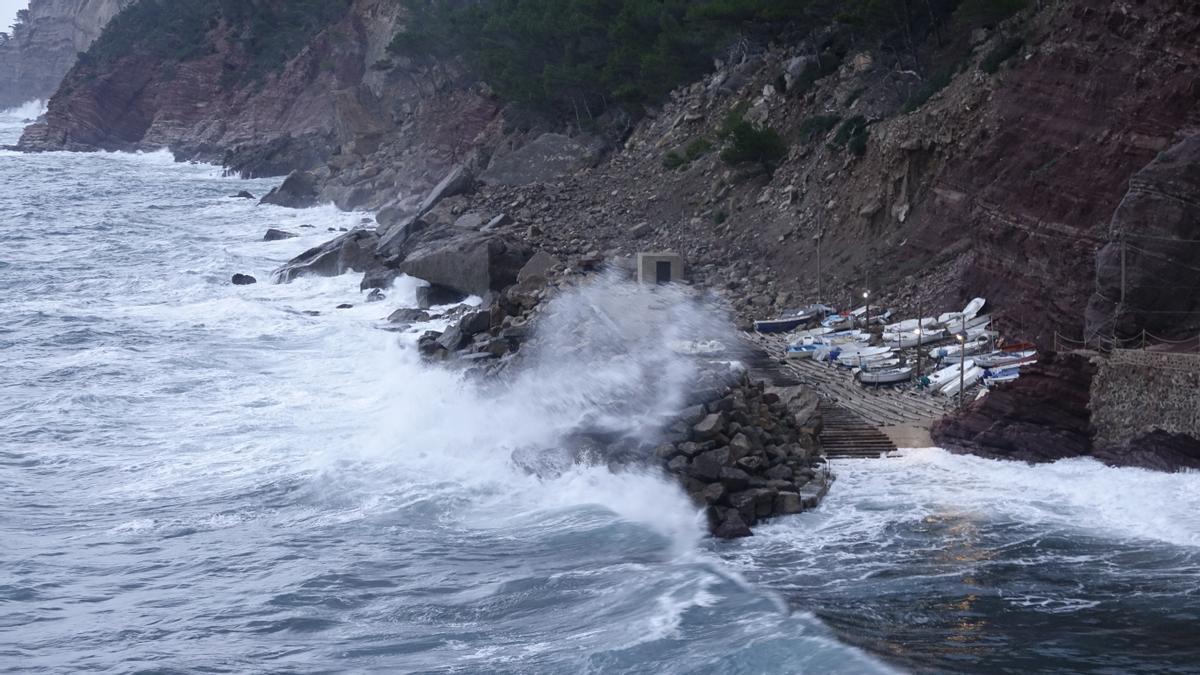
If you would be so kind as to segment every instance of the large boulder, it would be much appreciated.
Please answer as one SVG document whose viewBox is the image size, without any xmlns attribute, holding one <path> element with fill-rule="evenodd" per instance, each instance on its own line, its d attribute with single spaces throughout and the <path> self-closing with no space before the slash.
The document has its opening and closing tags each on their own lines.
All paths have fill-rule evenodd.
<svg viewBox="0 0 1200 675">
<path fill-rule="evenodd" d="M 349 271 L 366 272 L 382 267 L 382 262 L 376 252 L 379 237 L 372 231 L 359 229 L 354 230 L 306 251 L 272 273 L 272 280 L 276 283 L 287 283 L 299 276 L 336 276 Z"/>
<path fill-rule="evenodd" d="M 444 199 L 467 192 L 471 189 L 474 183 L 474 176 L 464 166 L 455 166 L 443 178 L 425 197 L 414 210 L 399 202 L 384 208 L 377 217 L 380 227 L 380 251 L 386 256 L 394 255 L 422 226 L 421 217 L 428 213 Z"/>
<path fill-rule="evenodd" d="M 293 171 L 284 181 L 281 185 L 273 189 L 260 200 L 259 204 L 270 204 L 293 208 L 305 208 L 317 205 L 318 201 L 318 191 L 316 178 L 312 173 L 305 171 Z"/>
<path fill-rule="evenodd" d="M 485 295 L 490 291 L 499 291 L 516 282 L 518 273 L 533 255 L 531 248 L 518 241 L 500 235 L 471 231 L 440 231 L 408 250 L 398 268 L 401 272 L 468 295 Z"/>
<path fill-rule="evenodd" d="M 480 176 L 481 181 L 488 184 L 517 186 L 549 182 L 568 174 L 594 166 L 599 160 L 604 147 L 603 141 L 593 137 L 572 138 L 561 134 L 546 133 L 518 149 L 507 154 L 494 158 L 488 167 Z"/>
</svg>

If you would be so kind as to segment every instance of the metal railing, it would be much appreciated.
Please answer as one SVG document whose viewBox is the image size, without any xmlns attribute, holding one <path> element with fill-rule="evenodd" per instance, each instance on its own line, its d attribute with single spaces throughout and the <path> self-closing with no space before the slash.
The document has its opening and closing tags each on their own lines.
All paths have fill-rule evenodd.
<svg viewBox="0 0 1200 675">
<path fill-rule="evenodd" d="M 1171 351 L 1180 352 L 1184 351 L 1200 353 L 1200 335 L 1182 339 L 1170 339 L 1155 335 L 1143 329 L 1139 334 L 1124 338 L 1113 335 L 1095 337 L 1089 340 L 1074 339 L 1055 331 L 1054 336 L 1054 351 L 1059 352 L 1068 349 L 1089 349 L 1105 353 L 1110 353 L 1120 350 L 1140 351 L 1168 345 L 1176 348 Z"/>
</svg>

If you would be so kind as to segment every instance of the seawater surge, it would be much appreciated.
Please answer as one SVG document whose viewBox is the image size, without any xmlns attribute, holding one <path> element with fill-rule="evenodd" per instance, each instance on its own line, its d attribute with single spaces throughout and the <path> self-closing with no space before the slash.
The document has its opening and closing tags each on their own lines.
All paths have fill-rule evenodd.
<svg viewBox="0 0 1200 675">
<path fill-rule="evenodd" d="M 732 543 L 707 540 L 699 515 L 677 486 L 651 471 L 611 471 L 603 459 L 572 454 L 572 435 L 583 428 L 636 437 L 650 433 L 694 375 L 693 365 L 667 348 L 674 325 L 719 336 L 727 324 L 684 301 L 605 282 L 560 299 L 522 371 L 487 386 L 420 362 L 411 347 L 417 336 L 378 330 L 380 318 L 415 302 L 416 280 L 401 278 L 383 303 L 367 304 L 354 275 L 235 287 L 228 280 L 235 271 L 266 280 L 277 265 L 366 217 L 323 207 L 296 212 L 229 197 L 242 189 L 262 195 L 273 181 L 233 181 L 213 167 L 173 163 L 168 154 L 0 154 L 0 534 L 0 670 L 55 673 L 81 671 L 664 672 L 1172 672 L 1200 663 L 1200 476 L 1111 469 L 1087 460 L 1030 467 L 914 449 L 895 459 L 839 463 L 834 490 L 818 510 L 757 527 L 758 536 Z M 663 303 L 628 325 L 608 326 L 597 306 Z M 28 110 L 0 115 L 0 142 L 14 141 Z M 298 233 L 295 239 L 261 242 L 268 226 Z"/>
</svg>

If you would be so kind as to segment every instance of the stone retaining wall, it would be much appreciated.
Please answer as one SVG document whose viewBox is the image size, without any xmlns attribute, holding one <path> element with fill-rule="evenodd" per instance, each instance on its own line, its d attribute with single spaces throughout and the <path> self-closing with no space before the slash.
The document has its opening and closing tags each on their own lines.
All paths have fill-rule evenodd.
<svg viewBox="0 0 1200 675">
<path fill-rule="evenodd" d="M 1098 446 L 1120 446 L 1137 437 L 1155 430 L 1200 437 L 1200 355 L 1118 350 L 1107 359 L 1097 359 L 1097 371 L 1092 383 L 1090 408 L 1095 431 L 1094 440 Z"/>
</svg>

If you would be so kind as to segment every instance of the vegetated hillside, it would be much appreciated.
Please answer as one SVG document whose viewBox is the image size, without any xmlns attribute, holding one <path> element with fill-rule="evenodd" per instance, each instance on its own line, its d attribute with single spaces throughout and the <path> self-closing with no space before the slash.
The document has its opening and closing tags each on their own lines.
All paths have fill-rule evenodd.
<svg viewBox="0 0 1200 675">
<path fill-rule="evenodd" d="M 448 227 L 463 211 L 507 212 L 512 232 L 563 255 L 612 254 L 665 246 L 685 252 L 697 280 L 730 290 L 746 316 L 762 316 L 816 297 L 816 236 L 822 237 L 823 299 L 847 305 L 865 290 L 907 309 L 946 309 L 974 295 L 986 295 L 1007 332 L 1046 339 L 1055 328 L 1079 336 L 1094 277 L 1096 250 L 1108 242 L 1111 220 L 1133 174 L 1196 130 L 1200 8 L 1186 0 L 1115 4 L 1098 0 L 945 0 L 778 1 L 764 0 L 488 0 L 484 1 L 354 0 L 344 14 L 305 24 L 278 48 L 256 47 L 261 25 L 213 0 L 192 2 L 219 12 L 206 24 L 183 22 L 168 54 L 99 43 L 54 98 L 46 124 L 30 129 L 21 143 L 27 149 L 170 146 L 182 156 L 217 160 L 248 174 L 312 168 L 322 196 L 350 209 L 387 207 L 388 222 L 407 212 L 455 164 L 479 177 L 476 192 L 449 200 L 425 219 Z M 1179 311 L 1179 326 L 1196 317 L 1172 305 L 1187 292 L 1158 289 L 1156 311 Z M 277 3 L 251 3 L 256 12 L 280 11 Z"/>
<path fill-rule="evenodd" d="M 77 54 L 85 50 L 100 34 L 106 24 L 129 0 L 32 0 L 27 8 L 20 11 L 15 25 L 7 32 L 0 32 L 0 109 L 11 108 L 31 100 L 46 100 L 53 94 L 64 76 L 75 62 Z"/>
</svg>

